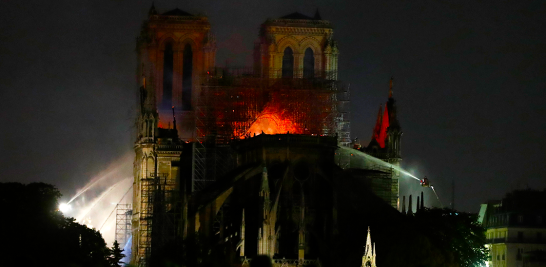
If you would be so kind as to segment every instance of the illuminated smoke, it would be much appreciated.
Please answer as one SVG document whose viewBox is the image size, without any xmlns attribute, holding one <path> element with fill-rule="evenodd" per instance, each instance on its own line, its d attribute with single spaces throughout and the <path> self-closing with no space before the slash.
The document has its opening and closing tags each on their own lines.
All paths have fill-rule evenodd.
<svg viewBox="0 0 546 267">
<path fill-rule="evenodd" d="M 94 186 L 102 180 L 110 176 L 112 172 L 116 171 L 114 170 L 111 171 L 111 172 L 96 178 L 96 179 L 93 180 L 87 185 L 83 188 L 74 196 L 66 203 L 69 204 L 73 201 L 78 197 Z"/>
<path fill-rule="evenodd" d="M 134 154 L 130 152 L 114 162 L 97 175 L 93 176 L 86 185 L 65 203 L 70 207 L 67 211 L 65 205 L 61 206 L 66 210 L 62 213 L 68 217 L 75 217 L 76 221 L 89 227 L 99 227 L 103 226 L 102 229 L 98 229 L 109 246 L 111 246 L 115 238 L 115 212 L 116 204 L 120 203 L 123 204 L 132 202 L 132 191 L 130 189 L 133 183 L 132 172 Z M 114 215 L 109 217 L 112 211 Z M 129 191 L 125 197 L 124 194 Z"/>
<path fill-rule="evenodd" d="M 92 202 L 92 204 L 85 209 L 84 210 L 77 218 L 76 220 L 77 222 L 81 222 L 90 211 L 107 195 L 117 186 L 121 183 L 130 178 L 127 178 L 113 185 L 105 191 L 97 198 Z"/>
<path fill-rule="evenodd" d="M 105 171 L 103 171 L 98 175 L 94 177 L 81 189 L 65 204 L 69 204 L 93 187 L 98 186 L 106 180 L 110 179 L 115 179 L 116 177 L 122 169 L 124 164 L 128 163 L 126 162 L 132 163 L 133 155 L 132 153 L 127 153 L 125 156 L 111 164 Z"/>
</svg>

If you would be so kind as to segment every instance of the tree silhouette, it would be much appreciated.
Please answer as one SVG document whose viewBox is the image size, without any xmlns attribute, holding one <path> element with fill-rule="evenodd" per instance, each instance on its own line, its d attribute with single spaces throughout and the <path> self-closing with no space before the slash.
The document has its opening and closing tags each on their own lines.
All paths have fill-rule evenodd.
<svg viewBox="0 0 546 267">
<path fill-rule="evenodd" d="M 26 185 L 19 183 L 0 183 L 0 204 L 3 213 L 0 222 L 0 227 L 7 238 L 0 241 L 0 249 L 5 257 L 0 257 L 0 266 L 94 266 L 120 266 L 118 265 L 110 265 L 111 250 L 107 248 L 106 243 L 99 232 L 86 226 L 76 223 L 73 218 L 65 218 L 58 209 L 58 198 L 62 195 L 53 185 L 42 183 L 33 183 Z"/>
<path fill-rule="evenodd" d="M 124 249 L 120 249 L 119 243 L 118 243 L 116 239 L 113 244 L 113 246 L 111 250 L 111 254 L 108 259 L 109 263 L 110 261 L 110 266 L 115 267 L 119 267 L 121 266 L 120 261 L 126 256 L 122 253 Z"/>
</svg>

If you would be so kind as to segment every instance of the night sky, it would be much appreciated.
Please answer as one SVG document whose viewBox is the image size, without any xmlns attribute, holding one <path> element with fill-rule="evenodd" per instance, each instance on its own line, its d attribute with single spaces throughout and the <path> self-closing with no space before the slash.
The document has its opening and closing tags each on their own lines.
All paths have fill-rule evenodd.
<svg viewBox="0 0 546 267">
<path fill-rule="evenodd" d="M 339 45 L 339 78 L 352 86 L 352 137 L 358 137 L 365 145 L 370 140 L 379 105 L 387 101 L 389 77 L 394 76 L 394 96 L 397 101 L 399 119 L 404 133 L 402 141 L 403 167 L 420 177 L 428 175 L 445 205 L 451 200 L 451 182 L 455 180 L 455 208 L 466 211 L 478 211 L 480 203 L 490 199 L 498 199 L 513 189 L 546 188 L 546 104 L 546 1 L 361 1 L 171 1 L 154 1 L 160 13 L 177 7 L 188 12 L 207 14 L 217 39 L 217 65 L 245 66 L 251 64 L 252 49 L 261 22 L 297 11 L 312 17 L 317 7 L 322 17 L 334 24 L 334 36 Z M 0 1 L 0 181 L 45 182 L 54 184 L 67 196 L 71 196 L 94 176 L 116 163 L 127 177 L 132 175 L 132 149 L 136 111 L 136 64 L 135 41 L 152 1 L 117 0 L 85 1 L 36 1 Z"/>
</svg>

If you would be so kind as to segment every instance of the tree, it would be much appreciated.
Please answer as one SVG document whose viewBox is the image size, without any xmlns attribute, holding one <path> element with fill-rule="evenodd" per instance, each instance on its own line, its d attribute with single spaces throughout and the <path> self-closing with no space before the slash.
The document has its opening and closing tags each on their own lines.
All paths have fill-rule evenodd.
<svg viewBox="0 0 546 267">
<path fill-rule="evenodd" d="M 485 229 L 478 221 L 478 215 L 474 214 L 447 209 L 428 209 L 424 208 L 416 213 L 414 219 L 422 234 L 427 238 L 434 249 L 436 253 L 430 255 L 436 262 L 442 266 L 461 266 L 459 267 L 479 266 L 484 265 L 487 257 Z"/>
<path fill-rule="evenodd" d="M 115 267 L 120 267 L 120 261 L 126 256 L 122 253 L 124 249 L 120 249 L 119 244 L 116 239 L 113 245 L 112 249 L 111 250 L 111 254 L 108 259 L 109 263 L 110 261 L 110 266 Z"/>
<path fill-rule="evenodd" d="M 97 230 L 88 228 L 87 226 L 76 223 L 74 219 L 64 217 L 58 209 L 58 199 L 62 194 L 52 185 L 41 183 L 33 183 L 26 185 L 19 183 L 0 183 L 0 205 L 2 209 L 2 220 L 0 220 L 0 226 L 7 239 L 0 241 L 1 251 L 7 257 L 0 257 L 0 266 L 16 266 L 20 265 L 33 266 L 110 266 L 109 258 L 111 253 L 101 235 Z"/>
</svg>

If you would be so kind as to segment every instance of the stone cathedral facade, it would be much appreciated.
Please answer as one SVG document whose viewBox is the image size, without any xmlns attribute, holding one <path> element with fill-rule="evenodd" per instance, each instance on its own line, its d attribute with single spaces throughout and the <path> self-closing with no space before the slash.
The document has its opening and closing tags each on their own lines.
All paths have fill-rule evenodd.
<svg viewBox="0 0 546 267">
<path fill-rule="evenodd" d="M 336 189 L 345 187 L 338 178 L 353 175 L 336 160 L 338 148 L 351 146 L 348 110 L 350 92 L 338 80 L 338 48 L 330 22 L 321 18 L 318 12 L 312 17 L 296 13 L 262 23 L 254 49 L 254 65 L 243 73 L 236 70 L 218 68 L 215 63 L 216 43 L 207 17 L 193 15 L 179 9 L 161 13 L 152 5 L 137 40 L 137 68 L 139 109 L 136 122 L 132 226 L 132 264 L 139 266 L 153 266 L 158 263 L 167 247 L 174 247 L 177 239 L 186 240 L 197 237 L 211 250 L 237 266 L 246 265 L 255 255 L 269 255 L 278 266 L 320 265 L 319 257 L 337 242 L 340 222 L 338 208 L 340 196 Z M 397 165 L 400 160 L 400 141 L 402 133 L 396 117 L 396 107 L 391 93 L 377 130 L 367 150 L 360 150 Z M 383 174 L 372 179 L 382 179 L 383 200 L 396 209 L 398 194 L 398 174 Z M 362 266 L 375 266 L 375 247 L 372 251 L 369 232 Z M 348 169 L 364 168 L 358 164 Z M 373 175 L 383 172 L 374 170 Z"/>
</svg>

